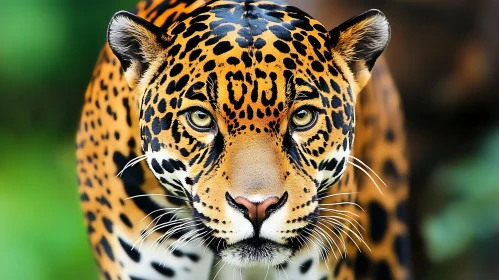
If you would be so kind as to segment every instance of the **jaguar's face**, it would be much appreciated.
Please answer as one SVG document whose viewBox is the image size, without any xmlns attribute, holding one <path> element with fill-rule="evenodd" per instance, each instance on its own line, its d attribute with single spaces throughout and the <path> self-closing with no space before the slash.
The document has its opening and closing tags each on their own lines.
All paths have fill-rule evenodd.
<svg viewBox="0 0 499 280">
<path fill-rule="evenodd" d="M 321 24 L 296 8 L 265 3 L 236 3 L 216 2 L 195 12 L 188 18 L 174 25 L 164 32 L 127 14 L 115 15 L 115 29 L 143 28 L 152 41 L 146 44 L 137 39 L 140 51 L 157 48 L 155 55 L 143 54 L 141 60 L 121 58 L 129 82 L 138 81 L 137 89 L 142 96 L 140 105 L 142 146 L 150 168 L 161 183 L 174 194 L 189 198 L 193 213 L 193 222 L 199 237 L 225 261 L 236 266 L 264 264 L 278 265 L 286 261 L 306 243 L 315 226 L 318 210 L 319 193 L 334 184 L 342 175 L 353 143 L 355 122 L 354 111 L 355 96 L 360 86 L 348 63 L 331 43 L 331 36 Z M 110 26 L 110 44 L 120 58 L 120 46 L 113 48 L 113 21 Z M 135 46 L 129 42 L 128 50 Z"/>
</svg>

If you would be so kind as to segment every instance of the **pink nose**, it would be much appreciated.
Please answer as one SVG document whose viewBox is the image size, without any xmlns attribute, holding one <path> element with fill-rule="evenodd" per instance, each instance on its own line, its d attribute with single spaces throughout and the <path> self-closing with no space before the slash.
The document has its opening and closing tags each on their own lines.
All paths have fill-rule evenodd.
<svg viewBox="0 0 499 280">
<path fill-rule="evenodd" d="M 279 200 L 279 198 L 277 197 L 270 197 L 268 198 L 264 201 L 260 203 L 254 203 L 243 197 L 237 197 L 235 200 L 236 203 L 241 205 L 245 207 L 247 209 L 249 218 L 252 221 L 258 223 L 258 221 L 262 221 L 266 219 L 269 213 L 267 213 L 267 209 L 272 206 L 276 204 Z"/>
<path fill-rule="evenodd" d="M 226 199 L 229 205 L 245 214 L 245 217 L 251 221 L 257 233 L 265 219 L 266 219 L 274 212 L 281 208 L 287 201 L 288 197 L 288 193 L 286 192 L 280 197 L 273 196 L 266 199 L 263 202 L 257 203 L 249 201 L 247 198 L 240 196 L 235 199 L 226 191 Z"/>
</svg>

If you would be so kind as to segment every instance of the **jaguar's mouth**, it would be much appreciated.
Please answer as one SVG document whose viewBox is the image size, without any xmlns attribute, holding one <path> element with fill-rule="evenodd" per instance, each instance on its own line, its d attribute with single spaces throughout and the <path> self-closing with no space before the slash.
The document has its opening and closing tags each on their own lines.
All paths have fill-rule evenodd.
<svg viewBox="0 0 499 280">
<path fill-rule="evenodd" d="M 265 239 L 257 238 L 250 238 L 229 246 L 219 252 L 219 255 L 223 261 L 235 267 L 262 266 L 268 267 L 269 266 L 278 266 L 288 261 L 294 254 L 294 250 L 283 245 Z"/>
</svg>

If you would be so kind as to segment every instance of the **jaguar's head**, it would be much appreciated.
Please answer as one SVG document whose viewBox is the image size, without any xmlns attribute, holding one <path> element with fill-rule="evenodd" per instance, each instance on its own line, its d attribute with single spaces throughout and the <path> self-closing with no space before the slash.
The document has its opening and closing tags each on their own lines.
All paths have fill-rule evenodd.
<svg viewBox="0 0 499 280">
<path fill-rule="evenodd" d="M 336 183 L 344 172 L 354 139 L 356 95 L 368 81 L 373 64 L 386 46 L 390 37 L 389 25 L 381 11 L 372 10 L 350 20 L 329 32 L 317 21 L 297 8 L 265 2 L 219 1 L 200 8 L 165 31 L 144 20 L 126 12 L 117 13 L 111 21 L 108 34 L 110 47 L 121 62 L 128 83 L 140 97 L 140 117 L 142 145 L 149 167 L 164 187 L 176 194 L 188 198 L 193 212 L 193 221 L 187 225 L 194 225 L 210 248 L 225 261 L 236 266 L 280 264 L 286 261 L 305 244 L 316 223 L 320 193 Z"/>
</svg>

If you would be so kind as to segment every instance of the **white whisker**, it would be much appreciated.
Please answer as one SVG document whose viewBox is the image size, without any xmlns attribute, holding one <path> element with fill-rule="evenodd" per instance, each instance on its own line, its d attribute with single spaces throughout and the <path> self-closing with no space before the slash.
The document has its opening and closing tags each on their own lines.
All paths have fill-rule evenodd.
<svg viewBox="0 0 499 280">
<path fill-rule="evenodd" d="M 185 201 L 190 201 L 187 199 L 176 196 L 163 194 L 145 194 L 141 195 L 138 195 L 129 197 L 124 200 L 128 200 L 143 197 L 155 196 L 170 197 L 178 199 Z"/>
<path fill-rule="evenodd" d="M 338 219 L 346 221 L 352 225 L 360 236 L 362 234 L 360 230 L 357 228 L 357 224 L 364 232 L 365 230 L 363 226 L 362 228 L 362 226 L 358 221 L 354 220 L 353 221 L 343 217 L 334 215 L 332 216 L 319 216 L 320 218 L 327 219 Z M 354 223 L 355 221 L 356 223 L 356 224 Z"/>
<path fill-rule="evenodd" d="M 322 225 L 328 229 L 330 231 L 341 241 L 344 250 L 344 254 L 345 255 L 341 254 L 341 250 L 340 252 L 340 256 L 343 258 L 346 258 L 347 254 L 347 250 L 345 242 L 342 237 L 340 232 L 340 236 L 335 232 L 328 226 L 324 223 L 320 221 L 317 222 Z M 336 229 L 338 228 L 336 226 L 332 226 Z"/>
<path fill-rule="evenodd" d="M 222 260 L 222 259 L 221 257 L 218 261 L 212 268 L 215 268 Z"/>
<path fill-rule="evenodd" d="M 270 268 L 270 264 L 269 266 L 268 264 L 266 274 L 264 280 L 266 280 L 268 276 Z"/>
<path fill-rule="evenodd" d="M 162 225 L 157 228 L 156 231 L 160 229 L 174 225 L 176 225 L 170 228 L 163 234 L 152 243 L 150 247 L 154 245 L 155 249 L 158 245 L 160 246 L 174 234 L 181 231 L 185 230 L 186 227 L 188 227 L 196 225 L 197 221 L 193 220 L 187 222 L 177 221 L 170 223 L 167 225 Z"/>
<path fill-rule="evenodd" d="M 146 239 L 158 230 L 168 227 L 173 226 L 173 227 L 169 229 L 166 233 L 162 235 L 152 243 L 154 244 L 160 239 L 164 237 L 170 230 L 174 230 L 180 226 L 188 225 L 189 224 L 194 221 L 189 221 L 185 222 L 183 221 L 191 219 L 189 218 L 185 218 L 183 219 L 175 220 L 166 222 L 159 225 L 157 225 L 151 229 L 141 235 L 139 239 L 135 242 L 133 246 L 134 248 L 140 243 L 139 249 L 140 251 L 142 245 Z"/>
<path fill-rule="evenodd" d="M 123 173 L 127 168 L 132 167 L 141 161 L 147 158 L 147 155 L 141 155 L 129 161 L 124 167 L 117 175 L 116 177 L 121 177 Z"/>
<path fill-rule="evenodd" d="M 360 192 L 347 192 L 345 193 L 337 193 L 329 195 L 322 197 L 319 198 L 319 200 L 321 200 L 331 197 L 339 196 L 344 195 L 354 194 L 358 194 Z"/>
<path fill-rule="evenodd" d="M 323 208 L 319 207 L 319 210 L 329 212 L 346 213 L 353 215 L 357 217 L 361 217 L 359 215 L 350 211 L 346 210 L 333 209 L 327 208 Z M 344 215 L 346 215 L 345 213 Z"/>
<path fill-rule="evenodd" d="M 160 215 L 151 221 L 145 228 L 147 230 L 153 224 L 154 224 L 153 229 L 157 226 L 158 226 L 158 224 L 162 218 L 163 217 L 166 215 L 171 214 L 169 213 L 174 212 L 176 211 L 171 211 Z M 177 217 L 177 213 L 175 213 L 170 219 L 170 220 L 162 224 L 163 226 L 166 223 L 172 222 Z M 146 233 L 145 231 L 144 234 Z M 187 217 L 186 219 L 188 219 Z"/>
<path fill-rule="evenodd" d="M 323 222 L 328 223 L 334 226 L 334 225 L 341 226 L 337 229 L 343 231 L 351 240 L 357 247 L 360 252 L 362 252 L 360 248 L 354 240 L 347 232 L 348 231 L 349 231 L 356 236 L 359 241 L 361 241 L 371 252 L 371 249 L 370 248 L 361 235 L 360 236 L 355 232 L 348 227 L 346 227 L 340 222 L 336 220 L 332 219 L 333 220 L 326 220 Z M 342 225 L 343 227 L 343 228 L 341 227 Z M 346 229 L 347 231 L 344 230 Z"/>
<path fill-rule="evenodd" d="M 357 207 L 363 211 L 364 212 L 365 212 L 363 208 L 358 204 L 353 202 L 339 202 L 335 203 L 321 204 L 317 204 L 320 206 L 330 206 L 347 205 L 353 205 Z"/>
<path fill-rule="evenodd" d="M 318 243 L 317 243 L 308 237 L 306 237 L 306 239 L 314 244 L 315 244 L 318 255 L 322 257 L 323 258 L 325 258 L 322 252 L 319 251 L 319 249 L 324 249 L 329 251 L 326 246 L 324 246 L 323 242 L 314 234 L 315 232 L 305 228 L 302 229 L 310 234 L 310 236 L 311 236 L 316 239 Z M 337 256 L 333 249 L 331 251 L 337 260 Z M 320 243 L 321 243 L 321 245 L 317 244 Z"/>
<path fill-rule="evenodd" d="M 334 239 L 321 228 L 319 227 L 317 227 L 315 228 L 321 231 L 316 233 L 318 233 L 325 238 L 329 245 L 330 245 L 331 249 L 333 249 L 333 245 L 331 244 L 331 240 L 332 242 L 338 250 L 338 253 L 342 256 L 341 250 L 340 248 Z M 342 242 L 342 245 L 346 251 L 346 249 L 344 243 L 337 235 L 333 232 L 336 237 Z"/>
<path fill-rule="evenodd" d="M 283 266 L 281 265 L 279 265 L 281 268 L 286 277 L 287 280 L 289 280 L 288 276 Z"/>
<path fill-rule="evenodd" d="M 382 182 L 385 187 L 389 187 L 387 185 L 375 171 L 361 160 L 357 158 L 354 156 L 350 155 L 350 157 L 354 159 L 355 160 L 356 160 L 369 170 Z"/>
<path fill-rule="evenodd" d="M 203 245 L 205 248 L 203 251 L 204 254 L 208 248 L 209 250 L 209 247 L 211 244 L 216 238 L 215 236 L 212 236 L 206 244 L 207 245 Z"/>
<path fill-rule="evenodd" d="M 358 165 L 348 160 L 347 159 L 347 163 L 351 164 L 352 165 L 360 170 L 366 174 L 374 184 L 378 190 L 383 196 L 384 194 L 376 182 L 370 174 L 364 169 Z"/>
<path fill-rule="evenodd" d="M 220 272 L 224 267 L 227 263 L 224 263 L 221 267 L 217 272 L 214 277 L 213 280 L 215 280 Z"/>
<path fill-rule="evenodd" d="M 190 212 L 192 211 L 185 208 L 175 208 L 165 207 L 167 208 L 162 208 L 155 210 L 151 212 L 143 218 L 140 220 L 142 221 L 146 219 L 151 215 L 157 212 L 169 210 L 173 209 L 173 210 L 166 213 L 167 214 L 173 213 L 174 212 L 178 212 L 183 211 Z"/>
</svg>

